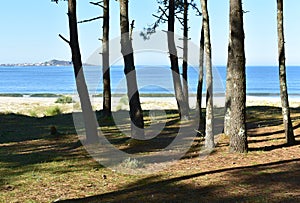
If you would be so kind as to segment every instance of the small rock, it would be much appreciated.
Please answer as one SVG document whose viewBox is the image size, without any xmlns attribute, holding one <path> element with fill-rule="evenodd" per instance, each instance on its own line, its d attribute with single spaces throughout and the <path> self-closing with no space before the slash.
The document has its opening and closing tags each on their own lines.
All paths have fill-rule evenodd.
<svg viewBox="0 0 300 203">
<path fill-rule="evenodd" d="M 89 184 L 85 187 L 93 187 L 93 184 Z"/>
</svg>

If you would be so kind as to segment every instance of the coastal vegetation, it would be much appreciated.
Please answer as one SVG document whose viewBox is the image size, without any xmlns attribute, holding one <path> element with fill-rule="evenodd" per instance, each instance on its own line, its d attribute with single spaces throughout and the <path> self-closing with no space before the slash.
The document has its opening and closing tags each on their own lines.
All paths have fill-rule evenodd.
<svg viewBox="0 0 300 203">
<path fill-rule="evenodd" d="M 68 96 L 62 96 L 58 98 L 57 99 L 55 102 L 55 103 L 68 104 L 73 103 L 73 101 L 72 97 Z"/>
</svg>

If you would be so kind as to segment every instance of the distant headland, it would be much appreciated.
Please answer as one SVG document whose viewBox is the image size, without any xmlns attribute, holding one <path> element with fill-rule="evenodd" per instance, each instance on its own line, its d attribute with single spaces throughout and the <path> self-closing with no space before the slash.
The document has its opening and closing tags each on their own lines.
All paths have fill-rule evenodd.
<svg viewBox="0 0 300 203">
<path fill-rule="evenodd" d="M 58 60 L 54 59 L 49 61 L 44 62 L 34 63 L 24 63 L 8 64 L 10 63 L 6 64 L 0 64 L 0 66 L 16 67 L 33 66 L 71 66 L 72 64 L 72 62 L 70 61 Z M 85 66 L 89 66 L 89 64 L 82 64 Z"/>
</svg>

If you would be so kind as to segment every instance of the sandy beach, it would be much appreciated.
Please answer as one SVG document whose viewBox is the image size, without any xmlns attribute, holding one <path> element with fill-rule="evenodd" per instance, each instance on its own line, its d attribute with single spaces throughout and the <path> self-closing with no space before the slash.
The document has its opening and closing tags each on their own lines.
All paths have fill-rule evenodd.
<svg viewBox="0 0 300 203">
<path fill-rule="evenodd" d="M 78 108 L 79 104 L 78 102 L 73 103 L 69 104 L 65 104 L 55 103 L 58 97 L 30 97 L 0 97 L 0 113 L 12 113 L 39 117 L 44 116 L 44 112 L 48 109 L 58 107 L 62 113 L 70 113 L 74 111 L 74 109 Z M 176 101 L 174 97 L 141 97 L 141 102 L 143 110 L 150 110 L 175 109 L 177 108 Z M 247 106 L 273 106 L 280 107 L 280 98 L 274 97 L 267 97 L 247 96 Z M 127 97 L 123 96 L 124 97 L 112 97 L 112 111 L 123 110 L 129 110 Z M 91 99 L 94 110 L 100 110 L 102 107 L 102 97 L 94 97 Z M 219 107 L 223 106 L 225 102 L 225 98 L 220 97 L 216 97 L 214 100 L 214 105 Z M 290 98 L 290 106 L 294 108 L 296 107 L 300 107 L 300 98 Z M 190 97 L 190 107 L 195 108 L 196 101 L 196 97 Z"/>
</svg>

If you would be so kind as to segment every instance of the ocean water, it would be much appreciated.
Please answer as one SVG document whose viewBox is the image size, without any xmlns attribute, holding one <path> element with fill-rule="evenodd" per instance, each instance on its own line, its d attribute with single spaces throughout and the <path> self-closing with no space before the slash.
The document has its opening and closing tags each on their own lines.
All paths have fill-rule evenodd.
<svg viewBox="0 0 300 203">
<path fill-rule="evenodd" d="M 73 69 L 71 66 L 65 67 L 50 66 L 20 67 L 8 67 L 0 66 L 0 94 L 8 94 L 12 93 L 23 94 L 52 93 L 50 94 L 73 94 L 76 88 Z M 247 82 L 247 95 L 266 96 L 279 96 L 279 84 L 278 67 L 272 66 L 250 66 L 246 68 Z M 140 93 L 163 94 L 173 94 L 172 74 L 169 67 L 165 66 L 158 67 L 146 66 L 137 66 L 137 77 Z M 102 72 L 100 67 L 89 66 L 84 68 L 84 71 L 89 89 L 91 94 L 97 94 L 102 93 Z M 290 97 L 300 97 L 300 67 L 294 66 L 288 66 L 287 71 L 288 89 Z M 126 80 L 122 66 L 112 66 L 111 71 L 112 93 L 126 93 Z M 226 71 L 226 67 L 222 66 L 214 67 L 213 73 L 214 75 L 214 93 L 225 93 Z M 189 67 L 188 75 L 189 93 L 196 93 L 198 77 L 198 69 L 193 67 Z"/>
</svg>

